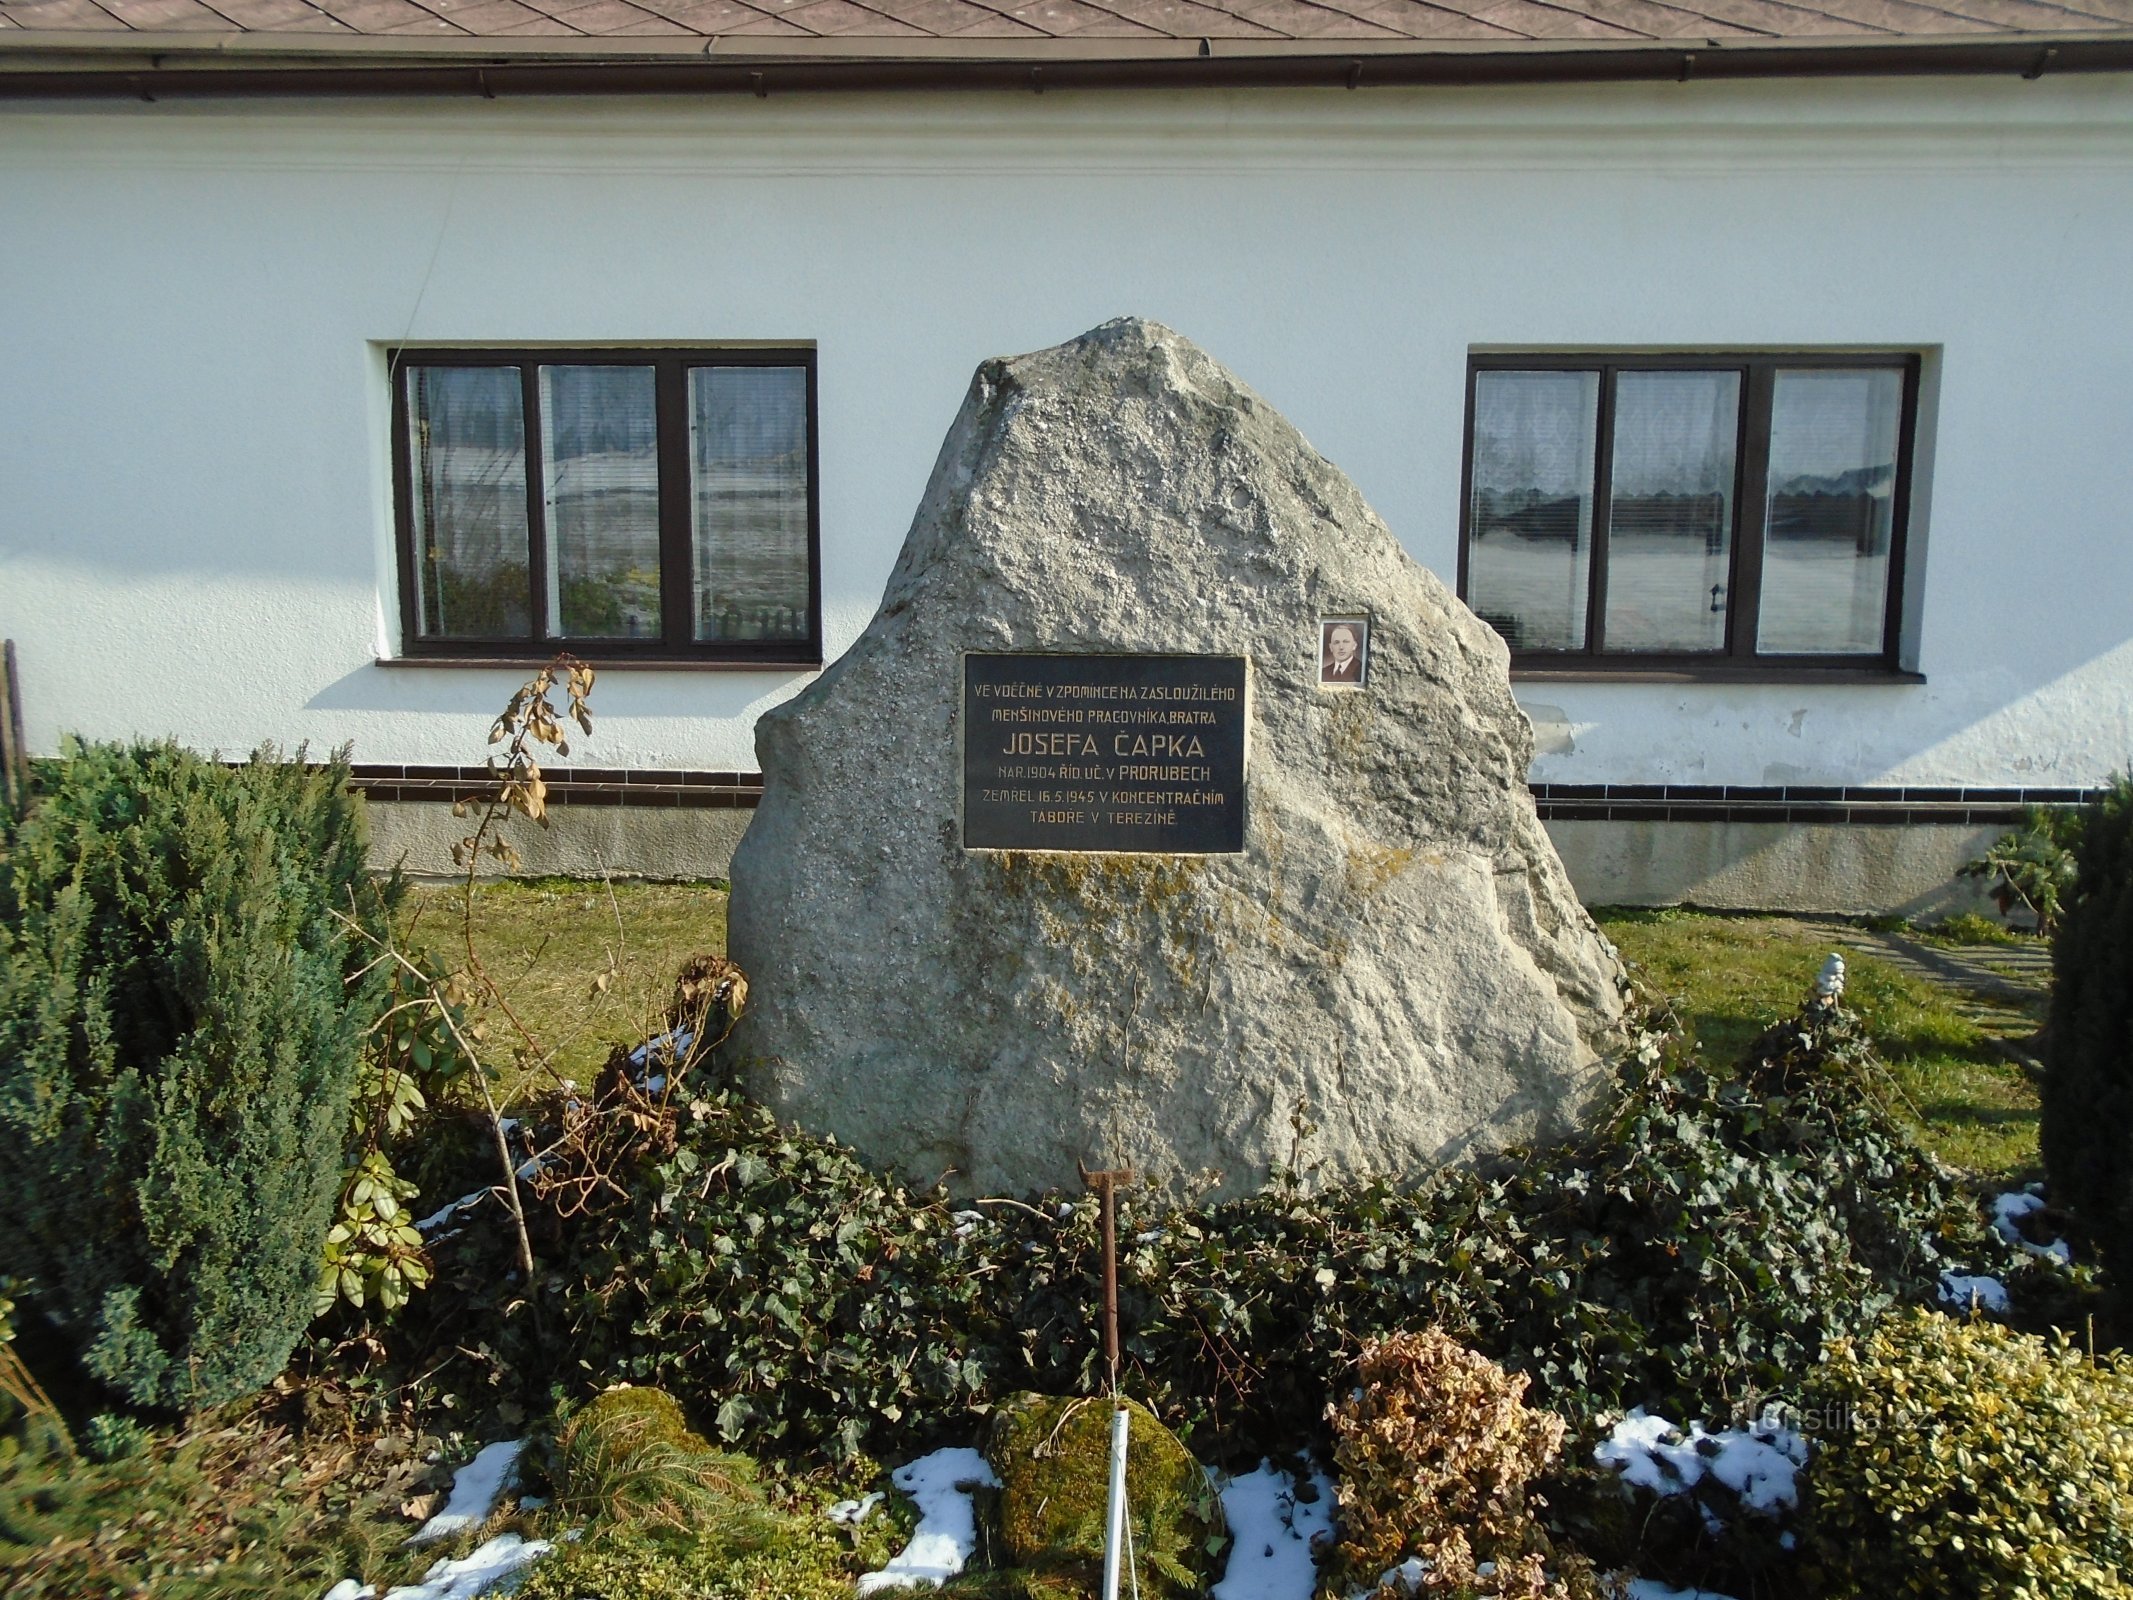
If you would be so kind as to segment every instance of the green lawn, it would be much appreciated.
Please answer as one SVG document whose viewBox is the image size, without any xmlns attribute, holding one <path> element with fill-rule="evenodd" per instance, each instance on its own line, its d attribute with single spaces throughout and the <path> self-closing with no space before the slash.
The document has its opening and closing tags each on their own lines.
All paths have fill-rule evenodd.
<svg viewBox="0 0 2133 1600">
<path fill-rule="evenodd" d="M 669 1001 L 676 971 L 691 954 L 725 950 L 727 897 L 723 888 L 705 884 L 589 883 L 571 880 L 531 880 L 484 884 L 475 890 L 475 950 L 511 1007 L 547 1055 L 556 1076 L 589 1084 L 615 1044 L 636 1044 L 655 1028 Z M 402 942 L 430 948 L 450 970 L 464 965 L 460 887 L 421 887 L 412 892 L 402 918 Z M 515 1032 L 504 1019 L 491 1017 L 486 1034 L 512 1054 Z M 541 1076 L 538 1064 L 524 1064 L 518 1080 L 531 1083 Z"/>
<path fill-rule="evenodd" d="M 2023 1069 L 1996 1050 L 1986 1032 L 1963 1014 L 1950 993 L 1865 954 L 1847 951 L 1847 1005 L 1861 1015 L 1902 1092 L 1906 1110 L 1927 1146 L 1951 1164 L 1985 1178 L 2008 1179 L 2038 1175 L 2038 1091 Z M 1735 1059 L 1765 1027 L 1796 1010 L 1833 947 L 1826 932 L 1785 917 L 1725 916 L 1672 909 L 1655 911 L 1605 909 L 1595 914 L 1638 978 L 1671 1001 L 1688 1031 L 1714 1060 Z"/>
<path fill-rule="evenodd" d="M 467 1550 L 479 1534 L 416 1552 L 401 1544 L 472 1448 L 472 1438 L 437 1438 L 384 1394 L 348 1389 L 324 1376 L 157 1437 L 140 1456 L 108 1466 L 0 1455 L 0 1590 L 51 1600 L 142 1593 L 182 1600 L 251 1600 L 277 1594 L 318 1595 L 342 1573 L 411 1580 L 435 1557 Z M 662 1012 L 675 971 L 691 954 L 724 949 L 728 897 L 718 886 L 528 881 L 486 885 L 475 891 L 475 948 L 560 1075 L 588 1082 L 612 1046 L 640 1040 Z M 2031 1176 L 2036 1170 L 2037 1094 L 2022 1070 L 2002 1057 L 1946 991 L 1864 954 L 1849 953 L 1848 1003 L 1865 1019 L 1929 1147 L 1983 1181 Z M 1642 983 L 1670 1000 L 1708 1056 L 1736 1057 L 1766 1025 L 1795 1011 L 1831 948 L 1830 933 L 1785 917 L 1613 910 L 1598 916 Z M 400 929 L 404 944 L 431 948 L 451 967 L 462 963 L 459 891 L 427 887 L 411 894 Z M 491 1040 L 507 1031 L 491 1017 Z"/>
<path fill-rule="evenodd" d="M 588 1083 L 615 1044 L 633 1044 L 650 1032 L 666 1004 L 675 972 L 690 954 L 724 951 L 727 896 L 717 885 L 532 880 L 485 884 L 476 890 L 476 950 L 561 1077 Z M 2034 1084 L 1941 989 L 1864 954 L 1848 952 L 1850 1004 L 1863 1015 L 1927 1144 L 1947 1161 L 1985 1177 L 2027 1177 L 2037 1166 L 2037 1098 Z M 1832 947 L 1826 932 L 1786 917 L 1611 909 L 1596 914 L 1638 978 L 1671 1001 L 1692 1035 L 1713 1059 L 1734 1059 L 1765 1026 L 1797 1009 Z M 403 919 L 403 939 L 433 948 L 450 966 L 460 966 L 459 889 L 416 889 Z M 510 1039 L 509 1025 L 492 1018 L 489 1038 Z"/>
</svg>

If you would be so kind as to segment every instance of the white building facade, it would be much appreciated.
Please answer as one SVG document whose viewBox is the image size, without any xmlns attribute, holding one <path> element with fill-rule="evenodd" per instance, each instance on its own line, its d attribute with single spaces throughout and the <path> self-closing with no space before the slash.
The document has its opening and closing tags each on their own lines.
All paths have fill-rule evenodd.
<svg viewBox="0 0 2133 1600">
<path fill-rule="evenodd" d="M 0 103 L 1 633 L 16 641 L 29 742 L 172 735 L 200 749 L 350 745 L 389 849 L 431 869 L 452 826 L 438 804 L 484 756 L 489 722 L 568 615 L 572 566 L 556 474 L 605 446 L 568 430 L 564 369 L 632 366 L 665 445 L 644 444 L 642 585 L 567 645 L 604 671 L 548 866 L 716 876 L 749 814 L 755 716 L 800 689 L 866 625 L 972 369 L 1129 312 L 1170 324 L 1230 366 L 1352 477 L 1417 560 L 1482 603 L 1513 543 L 1576 589 L 1567 651 L 1518 657 L 1543 810 L 1587 899 L 1917 910 L 1945 897 L 1952 868 L 2026 799 L 2067 800 L 2133 759 L 2133 71 L 1525 83 L 971 89 L 740 94 L 109 95 L 11 89 Z M 1822 660 L 1760 648 L 1737 587 L 1755 559 L 1766 641 L 1778 568 L 1787 373 L 1885 370 L 1897 409 L 1867 427 L 1900 455 L 1900 505 L 1880 480 L 1882 528 L 1829 570 L 1867 620 Z M 500 393 L 532 395 L 507 500 L 544 478 L 548 558 L 495 624 L 526 642 L 454 644 L 421 526 L 452 509 L 409 434 L 452 422 L 412 411 L 408 374 L 473 356 L 508 366 Z M 1662 567 L 1634 564 L 1631 434 L 1679 466 L 1679 408 L 1635 409 L 1679 372 L 1718 373 L 1730 406 L 1710 429 L 1726 504 L 1703 549 L 1713 631 L 1652 654 L 1593 647 L 1593 617 L 1634 646 L 1631 601 Z M 1598 481 L 1573 532 L 1480 534 L 1490 385 L 1500 372 L 1553 372 L 1610 403 L 1549 447 Z M 738 610 L 705 576 L 719 532 L 666 479 L 749 450 L 785 454 L 784 592 Z M 772 444 L 731 444 L 715 396 L 784 385 Z"/>
</svg>

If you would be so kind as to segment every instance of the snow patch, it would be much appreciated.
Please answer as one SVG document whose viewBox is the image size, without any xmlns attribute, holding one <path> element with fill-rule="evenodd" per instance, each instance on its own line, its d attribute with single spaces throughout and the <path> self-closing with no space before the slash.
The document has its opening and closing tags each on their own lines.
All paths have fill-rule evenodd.
<svg viewBox="0 0 2133 1600">
<path fill-rule="evenodd" d="M 510 1593 L 522 1580 L 525 1568 L 554 1548 L 547 1540 L 526 1540 L 514 1532 L 492 1538 L 464 1558 L 440 1560 L 431 1566 L 420 1583 L 392 1587 L 383 1600 L 474 1600 L 478 1596 Z M 321 1600 L 379 1600 L 376 1587 L 346 1578 L 329 1590 Z"/>
<path fill-rule="evenodd" d="M 1685 1494 L 1707 1476 L 1733 1491 L 1746 1508 L 1772 1517 L 1798 1506 L 1797 1472 L 1807 1463 L 1808 1445 L 1798 1433 L 1767 1419 L 1752 1430 L 1730 1429 L 1711 1434 L 1696 1422 L 1685 1435 L 1665 1419 L 1636 1408 L 1593 1451 L 1597 1463 L 1619 1467 L 1623 1481 L 1663 1495 Z M 1704 1508 L 1707 1522 L 1713 1520 L 1709 1507 Z"/>
<path fill-rule="evenodd" d="M 2010 1302 L 2007 1289 L 1997 1277 L 1961 1274 L 1950 1271 L 1942 1273 L 1938 1290 L 1938 1298 L 1941 1303 L 1967 1309 L 1973 1307 L 1989 1312 L 2002 1313 L 2008 1311 Z"/>
<path fill-rule="evenodd" d="M 1264 1462 L 1256 1471 L 1230 1479 L 1219 1491 L 1232 1540 L 1223 1578 L 1211 1588 L 1212 1600 L 1310 1600 L 1317 1582 L 1317 1557 L 1331 1543 L 1335 1506 L 1335 1486 L 1325 1474 L 1314 1471 L 1308 1482 L 1316 1498 L 1297 1499 L 1295 1477 Z"/>
<path fill-rule="evenodd" d="M 857 1500 L 843 1500 L 830 1507 L 826 1514 L 831 1522 L 844 1526 L 857 1526 L 862 1524 L 885 1496 L 881 1491 L 874 1491 Z"/>
<path fill-rule="evenodd" d="M 998 1481 L 980 1452 L 968 1447 L 944 1448 L 894 1471 L 892 1481 L 914 1500 L 921 1518 L 907 1547 L 880 1569 L 860 1576 L 856 1591 L 861 1597 L 891 1587 L 924 1585 L 936 1587 L 961 1571 L 976 1549 L 976 1523 L 971 1491 L 976 1485 L 998 1487 Z"/>
<path fill-rule="evenodd" d="M 656 1052 L 670 1060 L 685 1053 L 693 1044 L 694 1036 L 692 1029 L 679 1029 L 648 1040 L 630 1053 L 629 1060 L 633 1065 L 644 1066 Z M 648 1092 L 659 1092 L 647 1085 Z"/>
<path fill-rule="evenodd" d="M 2017 1225 L 2019 1219 L 2042 1209 L 2045 1203 L 2041 1195 L 2033 1189 L 2028 1191 L 2002 1193 L 1995 1200 L 1993 1226 L 2003 1239 L 2030 1254 L 2053 1258 L 2064 1264 L 2071 1264 L 2072 1257 L 2071 1246 L 2063 1239 L 2056 1239 L 2045 1245 L 2035 1244 L 2024 1236 Z"/>
<path fill-rule="evenodd" d="M 410 1545 L 428 1543 L 478 1526 L 488 1518 L 505 1488 L 515 1476 L 516 1463 L 523 1446 L 524 1440 L 493 1443 L 483 1448 L 470 1463 L 456 1471 L 447 1504 L 405 1542 Z"/>
<path fill-rule="evenodd" d="M 475 1596 L 508 1592 L 517 1587 L 525 1568 L 554 1548 L 549 1540 L 526 1540 L 514 1532 L 496 1536 L 460 1560 L 441 1560 L 431 1567 L 420 1584 L 395 1587 L 387 1592 L 383 1600 L 472 1600 Z"/>
<path fill-rule="evenodd" d="M 1379 1577 L 1377 1588 L 1392 1587 L 1398 1591 L 1410 1595 L 1419 1595 L 1430 1564 L 1422 1557 L 1409 1557 L 1398 1565 L 1385 1570 Z M 1491 1562 L 1476 1563 L 1476 1576 L 1486 1576 L 1493 1572 L 1495 1564 Z"/>
<path fill-rule="evenodd" d="M 429 1234 L 449 1220 L 460 1210 L 473 1206 L 489 1196 L 493 1191 L 489 1189 L 482 1189 L 461 1197 L 448 1203 L 430 1216 L 415 1222 L 414 1226 L 420 1233 Z"/>
<path fill-rule="evenodd" d="M 1626 1600 L 1730 1600 L 1730 1598 L 1716 1592 L 1699 1589 L 1690 1590 L 1673 1588 L 1656 1580 L 1638 1578 L 1630 1580 L 1625 1591 Z"/>
</svg>

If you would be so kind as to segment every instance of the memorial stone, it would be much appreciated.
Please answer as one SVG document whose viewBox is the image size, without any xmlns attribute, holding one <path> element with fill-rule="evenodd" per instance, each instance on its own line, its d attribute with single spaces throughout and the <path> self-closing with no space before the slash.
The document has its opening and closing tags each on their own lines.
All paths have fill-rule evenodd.
<svg viewBox="0 0 2133 1600">
<path fill-rule="evenodd" d="M 1619 964 L 1570 889 L 1526 788 L 1532 733 L 1510 694 L 1505 645 L 1403 550 L 1349 482 L 1282 417 L 1189 341 L 1146 321 L 1118 320 L 1055 349 L 981 366 L 949 435 L 876 616 L 844 657 L 757 726 L 764 797 L 734 860 L 730 950 L 751 978 L 752 1007 L 735 1040 L 746 1086 L 781 1113 L 921 1182 L 1009 1194 L 1075 1183 L 1078 1162 L 1252 1190 L 1299 1156 L 1318 1181 L 1373 1172 L 1403 1177 L 1574 1126 L 1591 1113 L 1602 1075 L 1596 1054 L 1620 1019 Z"/>
</svg>

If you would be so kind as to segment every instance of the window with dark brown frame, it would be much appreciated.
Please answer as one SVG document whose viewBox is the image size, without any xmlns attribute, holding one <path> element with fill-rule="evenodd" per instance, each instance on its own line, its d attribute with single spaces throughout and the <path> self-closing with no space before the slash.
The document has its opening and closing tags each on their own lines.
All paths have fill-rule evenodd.
<svg viewBox="0 0 2133 1600">
<path fill-rule="evenodd" d="M 1470 358 L 1459 576 L 1461 597 L 1508 641 L 1515 669 L 1749 676 L 1765 672 L 1896 673 L 1919 359 L 1905 354 L 1804 353 L 1646 356 L 1478 355 Z"/>
<path fill-rule="evenodd" d="M 409 658 L 523 658 L 565 647 L 600 660 L 772 666 L 821 664 L 816 363 L 813 349 L 597 349 L 405 349 L 391 353 L 395 495 L 403 655 Z"/>
</svg>

